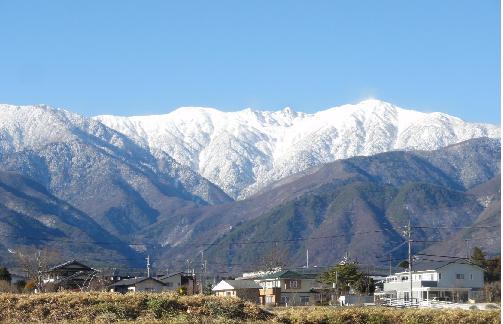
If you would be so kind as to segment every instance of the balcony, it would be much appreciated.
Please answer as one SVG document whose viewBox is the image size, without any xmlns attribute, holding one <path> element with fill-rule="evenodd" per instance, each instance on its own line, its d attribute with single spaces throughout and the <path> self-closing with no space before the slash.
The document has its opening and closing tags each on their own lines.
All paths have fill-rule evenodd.
<svg viewBox="0 0 503 324">
<path fill-rule="evenodd" d="M 399 291 L 408 290 L 406 289 L 410 287 L 410 282 L 409 280 L 405 280 L 403 281 L 396 281 L 388 282 L 384 283 L 384 291 L 401 290 Z M 413 280 L 412 283 L 413 288 L 430 287 L 437 287 L 438 282 L 437 281 L 425 280 Z"/>
</svg>

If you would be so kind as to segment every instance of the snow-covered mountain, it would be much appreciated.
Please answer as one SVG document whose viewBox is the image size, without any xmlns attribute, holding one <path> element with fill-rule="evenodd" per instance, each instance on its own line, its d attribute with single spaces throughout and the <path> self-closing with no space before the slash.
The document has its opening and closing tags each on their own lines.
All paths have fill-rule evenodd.
<svg viewBox="0 0 503 324">
<path fill-rule="evenodd" d="M 172 210 L 188 204 L 222 203 L 232 201 L 222 190 L 187 167 L 182 166 L 165 153 L 154 157 L 149 151 L 135 143 L 126 136 L 94 120 L 60 109 L 56 109 L 45 106 L 24 106 L 0 105 L 0 170 L 16 173 L 32 179 L 46 188 L 51 194 L 83 211 L 113 234 L 126 236 L 138 229 L 152 223 L 159 217 L 169 217 Z"/>
<path fill-rule="evenodd" d="M 102 154 L 110 159 L 114 159 L 144 172 L 150 173 L 163 178 L 172 185 L 193 194 L 210 203 L 219 203 L 231 200 L 221 190 L 188 167 L 181 165 L 165 153 L 158 154 L 154 158 L 149 151 L 141 147 L 124 135 L 106 126 L 99 122 L 62 109 L 53 108 L 45 105 L 27 106 L 19 106 L 0 104 L 0 159 L 3 163 L 2 169 L 6 168 L 9 159 L 16 158 L 16 173 L 22 167 L 21 173 L 34 178 L 41 183 L 49 187 L 55 186 L 58 178 L 68 181 L 74 177 L 82 178 L 84 174 L 78 174 L 74 168 L 79 166 L 85 158 L 93 161 L 87 168 L 98 167 L 95 160 L 97 155 Z M 47 155 L 40 160 L 39 167 L 34 167 L 33 155 L 43 153 Z M 34 172 L 43 172 L 37 177 Z M 67 163 L 65 167 L 61 168 L 63 163 Z M 22 154 L 24 159 L 18 160 Z M 68 152 L 74 152 L 68 156 Z M 85 171 L 85 175 L 90 173 Z"/>
<path fill-rule="evenodd" d="M 155 157 L 167 153 L 181 164 L 190 168 L 219 186 L 232 197 L 242 199 L 260 190 L 268 184 L 292 174 L 306 170 L 311 167 L 339 159 L 362 155 L 366 156 L 393 150 L 433 150 L 473 138 L 482 137 L 498 138 L 501 134 L 498 126 L 488 124 L 468 123 L 456 117 L 441 113 L 426 113 L 401 108 L 389 103 L 373 99 L 332 108 L 312 114 L 300 113 L 288 108 L 275 112 L 247 109 L 235 112 L 224 112 L 211 108 L 183 107 L 164 115 L 124 117 L 105 115 L 93 117 L 104 124 L 126 135 L 140 145 L 150 150 Z"/>
</svg>

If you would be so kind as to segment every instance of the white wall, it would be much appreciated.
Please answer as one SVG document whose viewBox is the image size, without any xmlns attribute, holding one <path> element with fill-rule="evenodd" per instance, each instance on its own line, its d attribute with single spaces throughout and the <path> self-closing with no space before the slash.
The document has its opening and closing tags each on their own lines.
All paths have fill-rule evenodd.
<svg viewBox="0 0 503 324">
<path fill-rule="evenodd" d="M 438 287 L 471 288 L 482 288 L 484 284 L 484 275 L 483 270 L 477 267 L 467 264 L 459 264 L 453 263 L 441 268 L 438 270 L 439 274 Z M 464 275 L 464 279 L 456 279 L 456 274 L 460 274 Z"/>
</svg>

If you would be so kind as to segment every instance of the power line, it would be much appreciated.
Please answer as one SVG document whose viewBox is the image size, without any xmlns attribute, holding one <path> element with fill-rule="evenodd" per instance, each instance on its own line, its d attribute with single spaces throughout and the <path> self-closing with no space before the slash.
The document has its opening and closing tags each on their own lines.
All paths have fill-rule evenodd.
<svg viewBox="0 0 503 324">
<path fill-rule="evenodd" d="M 490 228 L 494 228 L 494 226 L 412 226 L 413 228 L 424 229 L 471 229 Z"/>
</svg>

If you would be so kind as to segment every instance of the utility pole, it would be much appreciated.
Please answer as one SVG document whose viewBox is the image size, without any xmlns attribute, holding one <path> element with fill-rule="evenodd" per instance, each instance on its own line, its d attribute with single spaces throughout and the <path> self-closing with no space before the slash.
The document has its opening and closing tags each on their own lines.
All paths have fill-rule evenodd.
<svg viewBox="0 0 503 324">
<path fill-rule="evenodd" d="M 190 274 L 190 261 L 188 258 L 186 261 L 187 268 L 187 272 L 186 270 L 187 274 Z"/>
<path fill-rule="evenodd" d="M 306 253 L 306 268 L 309 268 L 309 251 L 307 248 Z"/>
<path fill-rule="evenodd" d="M 409 297 L 411 304 L 412 302 L 412 290 L 413 286 L 412 281 L 412 241 L 411 237 L 412 233 L 411 221 L 411 217 L 409 215 L 408 230 L 407 228 L 408 242 L 408 251 L 409 271 L 409 278 L 410 286 Z"/>
<path fill-rule="evenodd" d="M 470 250 L 470 242 L 469 244 L 470 239 L 465 239 L 465 242 L 467 250 L 467 256 L 466 254 L 467 260 L 470 260 L 471 256 L 470 253 L 471 255 Z"/>
<path fill-rule="evenodd" d="M 146 266 L 147 264 L 147 277 L 150 277 L 150 256 L 148 255 L 146 259 L 147 263 Z"/>
<path fill-rule="evenodd" d="M 205 250 L 201 251 L 201 272 L 200 285 L 201 289 L 200 290 L 200 294 L 203 294 L 204 287 L 205 273 L 205 268 L 204 251 Z"/>
<path fill-rule="evenodd" d="M 390 277 L 392 273 L 391 264 L 391 253 L 389 254 L 388 255 L 389 271 L 389 272 Z"/>
<path fill-rule="evenodd" d="M 338 276 L 338 272 L 336 268 L 335 273 L 335 283 L 334 281 L 332 287 L 334 290 L 334 295 L 332 295 L 332 298 L 335 299 L 335 303 L 339 302 L 338 301 L 338 292 L 337 288 Z M 335 294 L 335 298 L 333 298 L 334 296 Z"/>
</svg>

